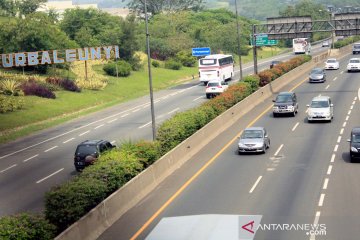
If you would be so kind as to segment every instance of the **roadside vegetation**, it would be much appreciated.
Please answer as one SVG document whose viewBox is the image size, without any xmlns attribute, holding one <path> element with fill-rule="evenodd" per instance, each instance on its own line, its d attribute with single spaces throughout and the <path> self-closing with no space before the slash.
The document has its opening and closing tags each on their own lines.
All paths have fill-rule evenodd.
<svg viewBox="0 0 360 240">
<path fill-rule="evenodd" d="M 150 141 L 142 140 L 135 142 L 127 142 L 103 155 L 92 165 L 84 169 L 82 173 L 65 183 L 54 187 L 46 193 L 45 200 L 45 209 L 44 216 L 40 217 L 41 221 L 37 218 L 36 222 L 41 222 L 35 230 L 39 231 L 48 231 L 44 236 L 53 236 L 55 228 L 58 235 L 60 233 L 83 216 L 107 197 L 157 160 L 219 115 L 239 102 L 262 86 L 264 86 L 284 74 L 312 59 L 309 55 L 295 57 L 295 58 L 277 65 L 270 70 L 265 70 L 256 75 L 245 76 L 244 81 L 230 86 L 228 90 L 217 97 L 210 100 L 195 108 L 177 114 L 160 125 L 157 131 L 157 137 L 156 141 Z M 23 220 L 22 214 L 6 218 L 16 223 L 19 222 L 19 225 L 13 224 L 13 227 L 21 226 L 23 231 L 28 231 L 33 232 L 35 223 L 24 226 L 20 224 Z M 8 229 L 8 220 L 0 221 L 0 228 Z M 6 238 L 14 231 L 4 231 L 0 237 Z"/>
</svg>

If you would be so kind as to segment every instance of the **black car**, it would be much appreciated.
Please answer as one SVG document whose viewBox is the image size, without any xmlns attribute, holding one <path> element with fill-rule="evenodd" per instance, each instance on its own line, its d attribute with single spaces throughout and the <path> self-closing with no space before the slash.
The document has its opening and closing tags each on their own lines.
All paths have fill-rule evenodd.
<svg viewBox="0 0 360 240">
<path fill-rule="evenodd" d="M 75 168 L 77 171 L 81 171 L 83 169 L 87 166 L 93 163 L 102 153 L 115 147 L 115 146 L 110 143 L 109 141 L 103 140 L 86 140 L 78 145 L 75 152 L 74 161 Z"/>
<path fill-rule="evenodd" d="M 274 60 L 276 61 L 272 61 L 270 65 L 270 69 L 271 69 L 276 65 L 282 63 L 282 61 L 278 61 Z"/>
<path fill-rule="evenodd" d="M 360 127 L 356 127 L 352 129 L 351 134 L 351 138 L 347 141 L 350 142 L 350 161 L 352 162 L 356 159 L 360 159 Z"/>
<path fill-rule="evenodd" d="M 276 117 L 281 114 L 290 114 L 294 117 L 298 111 L 298 106 L 297 97 L 295 93 L 293 92 L 280 92 L 274 101 L 273 110 L 273 116 Z"/>
</svg>

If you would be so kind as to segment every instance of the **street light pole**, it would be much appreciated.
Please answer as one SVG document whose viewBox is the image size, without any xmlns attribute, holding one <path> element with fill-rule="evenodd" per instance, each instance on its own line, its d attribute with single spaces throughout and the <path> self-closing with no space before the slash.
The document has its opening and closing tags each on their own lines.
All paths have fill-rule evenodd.
<svg viewBox="0 0 360 240">
<path fill-rule="evenodd" d="M 151 71 L 151 67 L 150 48 L 149 37 L 148 26 L 148 22 L 147 5 L 147 1 L 145 0 L 144 2 L 145 16 L 146 36 L 147 58 L 148 56 L 148 71 L 149 79 L 150 99 L 151 109 L 152 127 L 152 131 L 153 141 L 155 141 L 156 137 L 155 117 L 154 103 L 153 96 L 152 76 Z"/>
<path fill-rule="evenodd" d="M 241 81 L 243 77 L 242 68 L 242 62 L 240 48 L 240 29 L 238 17 L 237 0 L 235 0 L 235 9 L 236 15 L 237 31 L 237 43 L 238 47 L 237 45 L 238 50 L 237 48 L 239 59 L 240 75 L 240 81 Z"/>
</svg>

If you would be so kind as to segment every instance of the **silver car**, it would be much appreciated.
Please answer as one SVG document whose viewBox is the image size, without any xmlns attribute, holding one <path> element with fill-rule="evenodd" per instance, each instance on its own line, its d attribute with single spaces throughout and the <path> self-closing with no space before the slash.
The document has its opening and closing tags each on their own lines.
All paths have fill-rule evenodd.
<svg viewBox="0 0 360 240">
<path fill-rule="evenodd" d="M 319 68 L 314 68 L 310 73 L 309 78 L 309 82 L 325 82 L 326 80 L 326 74 L 324 70 L 325 69 Z"/>
<path fill-rule="evenodd" d="M 309 108 L 307 112 L 308 116 L 308 122 L 317 121 L 331 121 L 333 118 L 333 105 L 329 96 L 318 96 L 313 98 L 311 104 L 306 106 Z"/>
<path fill-rule="evenodd" d="M 239 154 L 243 153 L 252 152 L 258 152 L 265 153 L 266 151 L 270 146 L 270 140 L 268 136 L 267 132 L 264 127 L 251 127 L 244 130 L 239 138 L 238 147 L 238 152 Z"/>
</svg>

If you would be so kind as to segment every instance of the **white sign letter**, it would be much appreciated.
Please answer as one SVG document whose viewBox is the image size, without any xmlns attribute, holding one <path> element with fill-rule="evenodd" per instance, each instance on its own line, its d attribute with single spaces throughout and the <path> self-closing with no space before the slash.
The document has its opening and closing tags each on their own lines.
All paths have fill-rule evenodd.
<svg viewBox="0 0 360 240">
<path fill-rule="evenodd" d="M 64 63 L 64 59 L 58 58 L 57 51 L 58 50 L 54 50 L 53 53 L 53 59 L 54 63 Z"/>
<path fill-rule="evenodd" d="M 26 66 L 26 57 L 25 53 L 16 53 L 15 56 L 15 66 Z"/>
<path fill-rule="evenodd" d="M 83 51 L 82 49 L 78 49 L 78 52 L 79 60 L 84 61 L 89 60 L 89 50 L 88 48 L 84 48 L 84 53 L 85 53 L 83 57 Z"/>
<path fill-rule="evenodd" d="M 28 65 L 30 66 L 37 65 L 39 64 L 38 57 L 38 52 L 29 52 L 28 55 Z"/>
<path fill-rule="evenodd" d="M 12 54 L 8 54 L 9 57 L 8 58 L 9 61 L 7 63 L 7 54 L 2 54 L 2 64 L 4 68 L 9 67 L 13 67 L 13 56 Z"/>
<path fill-rule="evenodd" d="M 51 64 L 51 61 L 48 51 L 43 51 L 42 54 L 41 64 L 47 64 L 45 63 L 50 64 Z"/>
<path fill-rule="evenodd" d="M 76 61 L 76 50 L 72 49 L 68 49 L 67 51 L 66 49 L 66 61 L 68 62 L 72 62 Z"/>
</svg>

